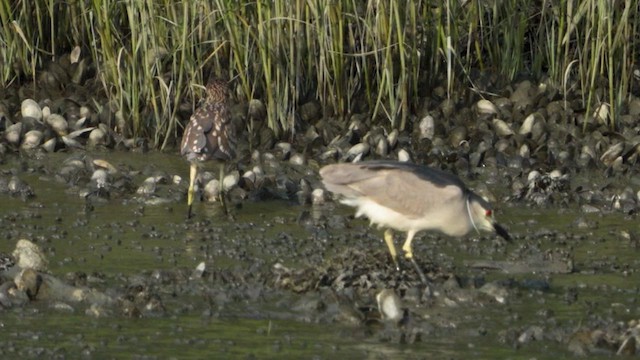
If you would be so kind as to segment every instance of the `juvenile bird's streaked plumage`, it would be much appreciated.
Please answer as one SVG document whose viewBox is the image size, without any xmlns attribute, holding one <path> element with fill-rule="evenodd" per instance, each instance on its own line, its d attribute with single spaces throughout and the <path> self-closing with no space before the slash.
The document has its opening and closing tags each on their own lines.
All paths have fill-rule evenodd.
<svg viewBox="0 0 640 360">
<path fill-rule="evenodd" d="M 235 158 L 236 137 L 230 114 L 228 102 L 228 88 L 225 81 L 214 79 L 209 82 L 206 87 L 206 98 L 203 104 L 196 109 L 185 129 L 181 144 L 181 153 L 190 163 L 190 181 L 188 193 L 188 217 L 190 217 L 195 183 L 197 175 L 198 162 L 210 160 L 226 161 Z"/>
<path fill-rule="evenodd" d="M 509 241 L 510 237 L 506 230 L 494 221 L 491 206 L 488 202 L 467 188 L 459 178 L 451 174 L 438 170 L 409 163 L 389 161 L 372 161 L 368 162 L 336 164 L 323 167 L 319 172 L 327 190 L 342 196 L 342 203 L 356 208 L 356 217 L 364 215 L 370 219 L 371 223 L 388 229 L 385 233 L 385 239 L 392 257 L 397 266 L 397 254 L 390 229 L 407 232 L 407 238 L 402 248 L 406 257 L 412 261 L 424 282 L 425 278 L 413 257 L 411 242 L 418 231 L 425 230 L 436 230 L 450 236 L 463 236 L 473 230 L 494 232 Z"/>
</svg>

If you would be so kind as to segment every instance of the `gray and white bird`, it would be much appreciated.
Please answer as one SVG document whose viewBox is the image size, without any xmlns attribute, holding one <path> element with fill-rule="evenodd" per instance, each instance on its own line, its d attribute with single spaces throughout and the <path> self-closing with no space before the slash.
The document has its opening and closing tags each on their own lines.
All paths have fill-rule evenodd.
<svg viewBox="0 0 640 360">
<path fill-rule="evenodd" d="M 206 97 L 204 103 L 196 109 L 185 129 L 181 143 L 181 153 L 190 163 L 190 179 L 188 193 L 188 218 L 191 218 L 195 184 L 197 177 L 199 163 L 212 159 L 220 161 L 226 161 L 234 158 L 236 143 L 235 129 L 231 121 L 228 99 L 228 88 L 226 82 L 218 79 L 213 79 L 206 85 Z M 222 181 L 224 163 L 221 164 L 220 175 Z"/>
<path fill-rule="evenodd" d="M 473 230 L 493 232 L 507 240 L 511 240 L 508 232 L 494 220 L 492 208 L 488 202 L 467 188 L 457 176 L 435 169 L 410 163 L 390 161 L 371 161 L 367 162 L 326 165 L 320 171 L 322 181 L 327 190 L 342 196 L 342 203 L 356 208 L 356 217 L 365 216 L 374 224 L 387 229 L 384 234 L 384 238 L 396 267 L 399 268 L 392 229 L 408 233 L 402 248 L 405 257 L 412 262 L 423 282 L 427 283 L 426 277 L 416 262 L 412 250 L 412 241 L 417 232 L 423 230 L 435 230 L 447 235 L 457 237 L 464 236 Z"/>
</svg>

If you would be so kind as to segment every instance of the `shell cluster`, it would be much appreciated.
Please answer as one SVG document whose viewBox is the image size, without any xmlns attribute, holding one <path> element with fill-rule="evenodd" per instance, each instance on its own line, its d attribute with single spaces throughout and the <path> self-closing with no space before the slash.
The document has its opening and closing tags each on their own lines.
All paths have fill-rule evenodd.
<svg viewBox="0 0 640 360">
<path fill-rule="evenodd" d="M 415 162 L 444 169 L 471 180 L 479 177 L 493 189 L 511 189 L 499 195 L 506 201 L 523 201 L 538 205 L 562 204 L 572 200 L 581 203 L 609 204 L 613 197 L 623 197 L 624 207 L 627 211 L 637 208 L 639 187 L 637 165 L 640 152 L 640 126 L 637 120 L 640 116 L 640 98 L 632 97 L 621 106 L 615 122 L 606 103 L 587 112 L 578 94 L 562 94 L 557 88 L 545 83 L 536 84 L 527 80 L 506 88 L 496 95 L 477 100 L 470 105 L 468 99 L 462 95 L 445 98 L 443 89 L 435 89 L 431 98 L 422 99 L 422 106 L 408 122 L 407 128 L 402 131 L 358 114 L 352 115 L 346 126 L 320 118 L 309 126 L 304 134 L 299 136 L 299 142 L 307 144 L 306 151 L 321 162 L 354 161 L 383 158 Z M 599 175 L 600 187 L 584 176 L 588 171 Z"/>
<path fill-rule="evenodd" d="M 469 101 L 469 94 L 454 94 L 449 99 L 442 88 L 434 89 L 432 97 L 419 100 L 420 105 L 403 130 L 390 126 L 386 119 L 373 119 L 365 113 L 353 113 L 347 121 L 323 113 L 321 105 L 312 100 L 299 108 L 299 131 L 287 141 L 280 141 L 266 125 L 266 108 L 260 100 L 254 99 L 247 103 L 234 105 L 231 110 L 232 119 L 241 134 L 238 162 L 228 166 L 223 180 L 214 171 L 202 173 L 198 183 L 205 201 L 217 201 L 221 190 L 229 192 L 234 200 L 276 198 L 296 201 L 301 204 L 324 202 L 326 196 L 314 173 L 322 164 L 339 161 L 358 161 L 381 158 L 415 162 L 444 169 L 471 180 L 481 178 L 486 185 L 478 185 L 483 195 L 508 201 L 523 201 L 538 205 L 559 204 L 574 201 L 583 204 L 613 204 L 612 208 L 633 212 L 637 206 L 640 183 L 636 167 L 640 150 L 639 126 L 640 98 L 630 97 L 621 108 L 614 124 L 608 105 L 603 104 L 587 112 L 576 94 L 563 94 L 550 84 L 536 84 L 527 80 L 515 84 L 490 97 Z M 145 140 L 121 137 L 116 131 L 119 114 L 104 109 L 97 113 L 89 103 L 66 99 L 37 101 L 27 98 L 21 102 L 18 113 L 10 112 L 4 103 L 0 104 L 0 157 L 15 149 L 37 153 L 101 148 L 132 149 L 144 147 Z M 159 185 L 185 184 L 177 174 L 152 175 L 140 182 L 109 168 L 86 161 L 71 155 L 56 176 L 70 183 L 85 176 L 89 185 L 83 194 L 107 198 L 117 189 L 154 202 Z M 10 173 L 0 177 L 0 191 L 27 198 L 33 194 L 25 186 L 9 190 Z M 598 174 L 600 187 L 581 175 L 588 171 Z M 500 193 L 494 196 L 489 188 Z"/>
</svg>

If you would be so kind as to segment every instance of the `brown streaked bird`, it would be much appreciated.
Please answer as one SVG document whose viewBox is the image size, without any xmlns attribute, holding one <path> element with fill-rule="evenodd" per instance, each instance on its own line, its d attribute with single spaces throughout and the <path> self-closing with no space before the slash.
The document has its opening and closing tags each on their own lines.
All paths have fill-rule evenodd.
<svg viewBox="0 0 640 360">
<path fill-rule="evenodd" d="M 200 163 L 211 159 L 221 161 L 220 175 L 223 176 L 224 162 L 234 158 L 236 142 L 235 130 L 231 120 L 228 101 L 228 90 L 227 83 L 217 78 L 209 81 L 206 87 L 206 97 L 204 103 L 196 109 L 185 129 L 181 144 L 181 153 L 190 163 L 190 179 L 188 193 L 188 218 L 191 218 L 195 184 L 198 174 L 198 167 Z"/>
<path fill-rule="evenodd" d="M 390 161 L 370 161 L 366 162 L 327 165 L 319 171 L 326 189 L 342 196 L 342 203 L 356 208 L 356 217 L 364 215 L 374 224 L 387 229 L 384 234 L 384 239 L 397 269 L 397 254 L 391 229 L 407 232 L 407 236 L 402 249 L 406 258 L 412 262 L 422 281 L 428 283 L 425 276 L 415 260 L 412 250 L 412 240 L 417 232 L 423 230 L 436 230 L 450 236 L 463 236 L 474 230 L 478 232 L 482 230 L 495 233 L 505 239 L 510 240 L 508 232 L 494 220 L 491 205 L 484 199 L 467 188 L 463 182 L 455 175 L 431 168 L 409 163 Z"/>
</svg>

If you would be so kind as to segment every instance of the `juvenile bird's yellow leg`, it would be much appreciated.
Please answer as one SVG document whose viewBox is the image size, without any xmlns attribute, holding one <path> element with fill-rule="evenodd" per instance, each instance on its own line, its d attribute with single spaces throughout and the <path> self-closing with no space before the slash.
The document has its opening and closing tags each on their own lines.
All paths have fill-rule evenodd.
<svg viewBox="0 0 640 360">
<path fill-rule="evenodd" d="M 190 176 L 188 194 L 188 211 L 187 218 L 191 218 L 192 214 L 192 207 L 194 195 L 194 187 L 197 175 L 197 164 L 191 162 L 190 167 Z"/>
<path fill-rule="evenodd" d="M 408 231 L 406 240 L 402 248 L 405 254 L 405 258 L 410 260 L 414 266 L 422 282 L 427 285 L 429 284 L 426 277 L 422 271 L 420 267 L 415 260 L 413 256 L 411 243 L 413 238 L 415 235 L 415 231 Z"/>
<path fill-rule="evenodd" d="M 219 195 L 222 207 L 223 207 L 224 215 L 228 215 L 228 211 L 226 201 L 226 191 L 225 191 L 223 182 L 224 180 L 225 168 L 224 164 L 220 164 L 219 177 L 220 175 L 219 182 Z"/>
<path fill-rule="evenodd" d="M 387 245 L 393 261 L 395 265 L 397 270 L 399 271 L 400 269 L 397 259 L 397 254 L 395 246 L 393 240 L 393 233 L 391 229 L 387 229 L 384 233 L 384 239 Z"/>
</svg>

